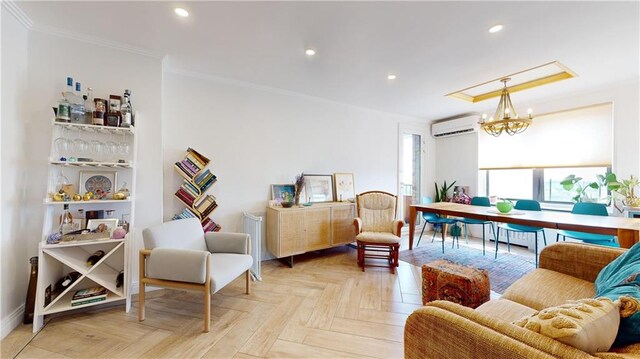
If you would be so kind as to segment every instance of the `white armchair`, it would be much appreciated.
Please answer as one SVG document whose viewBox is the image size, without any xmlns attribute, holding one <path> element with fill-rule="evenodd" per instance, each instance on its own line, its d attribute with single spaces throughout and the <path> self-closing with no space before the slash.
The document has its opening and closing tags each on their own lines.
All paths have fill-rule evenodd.
<svg viewBox="0 0 640 359">
<path fill-rule="evenodd" d="M 145 317 L 145 285 L 200 291 L 204 292 L 204 331 L 208 333 L 210 326 L 210 296 L 244 273 L 246 277 L 246 293 L 250 295 L 250 269 L 253 262 L 250 252 L 250 239 L 248 234 L 204 232 L 199 221 L 195 218 L 172 221 L 148 228 L 143 231 L 143 237 L 145 248 L 140 251 L 139 290 L 139 309 L 138 318 L 141 322 Z"/>
</svg>

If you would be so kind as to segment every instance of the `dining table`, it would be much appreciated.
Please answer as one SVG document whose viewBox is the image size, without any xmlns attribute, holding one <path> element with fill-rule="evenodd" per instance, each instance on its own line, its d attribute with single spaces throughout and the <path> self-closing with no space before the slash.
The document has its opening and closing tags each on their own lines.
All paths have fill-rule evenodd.
<svg viewBox="0 0 640 359">
<path fill-rule="evenodd" d="M 413 248 L 416 220 L 418 212 L 425 212 L 432 213 L 442 216 L 472 218 L 481 220 L 548 228 L 556 230 L 567 230 L 617 236 L 620 247 L 629 248 L 640 241 L 640 218 L 634 218 L 611 216 L 599 216 L 575 214 L 568 212 L 544 210 L 538 211 L 513 210 L 508 213 L 501 213 L 494 207 L 478 206 L 447 202 L 439 202 L 426 204 L 416 204 L 410 206 L 409 226 L 409 250 Z"/>
</svg>

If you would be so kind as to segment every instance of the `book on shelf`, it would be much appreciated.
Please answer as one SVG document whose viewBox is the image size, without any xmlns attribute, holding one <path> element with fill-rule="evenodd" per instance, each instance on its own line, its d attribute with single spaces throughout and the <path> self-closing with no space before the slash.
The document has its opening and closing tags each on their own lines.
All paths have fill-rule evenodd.
<svg viewBox="0 0 640 359">
<path fill-rule="evenodd" d="M 195 162 L 197 162 L 202 166 L 200 167 L 205 167 L 210 161 L 209 159 L 202 155 L 192 148 L 188 148 L 186 157 L 190 159 Z"/>
<path fill-rule="evenodd" d="M 178 214 L 176 214 L 173 218 L 174 220 L 178 219 L 195 218 L 199 218 L 193 211 L 188 208 L 184 208 L 182 212 Z"/>
<path fill-rule="evenodd" d="M 71 307 L 84 305 L 97 302 L 105 301 L 107 296 L 106 293 L 104 296 L 92 297 L 78 300 L 74 301 L 73 299 L 71 302 Z"/>
<path fill-rule="evenodd" d="M 181 184 L 181 188 L 182 188 L 194 197 L 194 198 L 200 196 L 202 193 L 199 189 L 190 182 L 186 180 L 184 180 L 182 186 Z"/>
<path fill-rule="evenodd" d="M 105 288 L 101 286 L 97 286 L 95 287 L 78 290 L 75 292 L 72 298 L 72 302 L 76 300 L 80 300 L 102 296 L 106 296 L 108 292 L 109 291 Z"/>
<path fill-rule="evenodd" d="M 222 228 L 208 217 L 202 223 L 203 228 L 204 232 L 216 232 L 220 230 Z"/>
<path fill-rule="evenodd" d="M 179 198 L 189 206 L 192 206 L 194 202 L 195 197 L 194 197 L 181 187 L 182 188 L 179 188 L 175 194 L 178 198 Z"/>
<path fill-rule="evenodd" d="M 178 171 L 182 173 L 188 178 L 193 178 L 194 175 L 188 170 L 183 166 L 181 162 L 176 162 L 174 165 L 174 166 Z"/>
</svg>

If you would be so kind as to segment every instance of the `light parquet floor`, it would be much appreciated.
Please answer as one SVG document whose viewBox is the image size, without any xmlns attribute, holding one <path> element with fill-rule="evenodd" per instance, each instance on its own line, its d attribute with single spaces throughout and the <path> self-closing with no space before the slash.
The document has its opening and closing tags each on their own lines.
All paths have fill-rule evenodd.
<svg viewBox="0 0 640 359">
<path fill-rule="evenodd" d="M 253 282 L 251 295 L 244 294 L 244 280 L 243 276 L 212 296 L 211 304 L 212 320 L 210 333 L 202 333 L 202 294 L 164 289 L 147 293 L 146 321 L 137 322 L 137 296 L 133 297 L 131 313 L 125 313 L 122 305 L 92 309 L 48 318 L 45 326 L 35 337 L 31 332 L 31 326 L 20 326 L 0 342 L 1 358 L 281 358 L 403 358 L 403 327 L 408 315 L 421 306 L 421 269 L 401 261 L 395 276 L 388 269 L 367 267 L 364 273 L 356 266 L 356 250 L 346 246 L 295 257 L 294 267 L 290 268 L 276 260 L 262 262 L 262 282 Z M 469 245 L 481 248 L 481 240 L 471 237 Z M 519 254 L 533 256 L 530 251 L 512 246 Z M 400 249 L 409 248 L 405 235 Z M 501 251 L 507 247 L 500 243 Z"/>
<path fill-rule="evenodd" d="M 211 306 L 212 314 L 211 332 L 202 333 L 202 294 L 164 289 L 150 293 L 147 300 L 147 313 L 145 322 L 137 322 L 137 305 L 135 301 L 130 313 L 125 313 L 122 305 L 90 310 L 48 319 L 45 327 L 36 335 L 31 334 L 31 326 L 20 326 L 1 342 L 2 358 L 236 358 L 308 358 L 315 357 L 346 358 L 359 357 L 382 358 L 403 358 L 403 326 L 408 315 L 421 305 L 420 288 L 420 275 L 415 267 L 402 262 L 397 276 L 382 268 L 369 268 L 363 273 L 356 265 L 356 250 L 348 247 L 342 247 L 296 257 L 294 267 L 289 268 L 278 261 L 262 262 L 262 282 L 253 282 L 252 295 L 244 295 L 244 278 L 240 278 L 212 296 Z"/>
</svg>

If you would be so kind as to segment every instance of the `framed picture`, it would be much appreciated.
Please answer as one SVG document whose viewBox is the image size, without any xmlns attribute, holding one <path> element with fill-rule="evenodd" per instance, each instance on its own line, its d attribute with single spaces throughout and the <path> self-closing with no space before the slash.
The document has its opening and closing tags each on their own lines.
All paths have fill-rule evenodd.
<svg viewBox="0 0 640 359">
<path fill-rule="evenodd" d="M 293 202 L 295 193 L 295 186 L 292 184 L 271 184 L 271 191 L 272 199 L 279 203 L 284 202 Z"/>
<path fill-rule="evenodd" d="M 117 228 L 118 223 L 118 219 L 90 219 L 87 223 L 87 229 L 91 230 L 95 230 L 97 228 L 101 225 L 105 225 L 107 228 L 109 232 L 109 238 L 112 238 L 114 230 Z"/>
<path fill-rule="evenodd" d="M 304 174 L 305 194 L 309 202 L 330 202 L 334 201 L 333 177 L 332 175 Z"/>
<path fill-rule="evenodd" d="M 83 194 L 87 192 L 93 192 L 95 199 L 106 199 L 111 197 L 116 190 L 117 176 L 117 172 L 111 171 L 80 171 L 79 189 L 79 193 Z"/>
<path fill-rule="evenodd" d="M 336 193 L 336 201 L 347 201 L 355 199 L 355 192 L 354 175 L 351 173 L 334 173 L 334 185 Z"/>
</svg>

